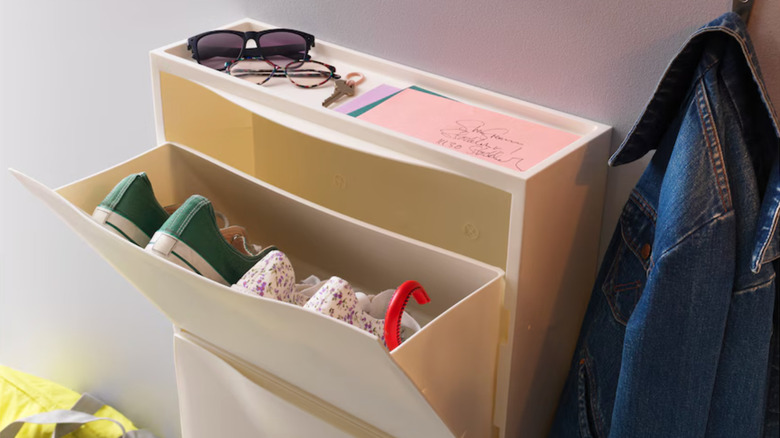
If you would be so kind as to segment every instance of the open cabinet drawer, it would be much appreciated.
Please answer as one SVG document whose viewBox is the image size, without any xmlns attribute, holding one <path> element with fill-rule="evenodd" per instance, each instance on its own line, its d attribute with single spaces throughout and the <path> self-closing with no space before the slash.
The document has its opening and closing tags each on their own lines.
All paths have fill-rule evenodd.
<svg viewBox="0 0 780 438">
<path fill-rule="evenodd" d="M 323 412 L 339 412 L 387 436 L 484 436 L 489 433 L 498 342 L 500 300 L 503 293 L 503 273 L 499 269 L 366 224 L 315 205 L 183 147 L 167 143 L 122 164 L 62 188 L 55 192 L 20 174 L 16 176 L 62 218 L 182 330 L 251 365 L 259 374 L 270 375 L 327 408 Z M 425 286 L 432 303 L 407 309 L 424 327 L 389 354 L 378 338 L 343 322 L 286 303 L 237 292 L 153 255 L 100 226 L 88 215 L 122 177 L 140 171 L 146 171 L 163 206 L 182 202 L 193 192 L 208 197 L 231 221 L 245 225 L 251 240 L 281 248 L 293 263 L 298 279 L 313 274 L 325 279 L 332 275 L 347 279 L 359 290 L 376 292 L 395 287 L 407 279 L 415 279 Z M 203 429 L 202 423 L 223 423 L 219 417 L 187 416 L 197 423 L 181 425 L 185 431 Z M 196 390 L 180 385 L 180 394 Z M 203 382 L 219 376 L 201 375 Z"/>
</svg>

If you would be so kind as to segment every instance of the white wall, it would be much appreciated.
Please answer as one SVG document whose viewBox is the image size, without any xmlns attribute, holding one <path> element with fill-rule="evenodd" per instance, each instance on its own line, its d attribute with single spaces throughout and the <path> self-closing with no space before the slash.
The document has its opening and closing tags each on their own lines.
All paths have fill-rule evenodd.
<svg viewBox="0 0 780 438">
<path fill-rule="evenodd" d="M 658 0 L 650 2 L 548 0 L 542 3 L 522 0 L 482 2 L 469 0 L 424 1 L 412 0 L 294 0 L 150 1 L 122 2 L 94 0 L 19 2 L 0 0 L 0 169 L 12 166 L 55 188 L 140 153 L 154 145 L 148 50 L 246 16 L 277 25 L 307 30 L 321 39 L 614 126 L 613 151 L 637 118 L 672 56 L 692 31 L 731 7 L 729 0 Z M 179 435 L 170 330 L 168 320 L 4 172 L 0 176 L 0 363 L 56 380 L 79 391 L 89 391 L 110 402 L 136 422 L 167 438 Z M 750 26 L 775 103 L 780 98 L 780 0 L 757 0 Z M 623 202 L 645 165 L 645 161 L 611 170 L 602 241 L 609 238 Z"/>
<path fill-rule="evenodd" d="M 81 392 L 87 391 L 110 403 L 135 422 L 166 438 L 179 436 L 178 409 L 172 355 L 172 327 L 166 318 L 23 188 L 4 169 L 14 167 L 55 188 L 129 158 L 155 145 L 148 50 L 245 16 L 245 0 L 198 1 L 126 1 L 88 0 L 31 2 L 0 0 L 0 152 L 0 181 L 1 193 L 0 222 L 0 363 L 51 379 Z"/>
</svg>

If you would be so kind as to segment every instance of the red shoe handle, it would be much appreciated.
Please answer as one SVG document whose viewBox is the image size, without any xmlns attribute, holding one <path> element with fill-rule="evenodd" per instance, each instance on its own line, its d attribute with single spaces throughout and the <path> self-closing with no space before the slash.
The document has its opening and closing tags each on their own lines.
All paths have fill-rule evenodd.
<svg viewBox="0 0 780 438">
<path fill-rule="evenodd" d="M 425 304 L 431 301 L 425 290 L 417 281 L 409 280 L 400 285 L 396 290 L 391 300 L 386 314 L 384 331 L 385 341 L 389 351 L 391 351 L 400 345 L 402 341 L 400 332 L 403 312 L 408 303 L 410 297 L 413 295 L 418 304 Z"/>
</svg>

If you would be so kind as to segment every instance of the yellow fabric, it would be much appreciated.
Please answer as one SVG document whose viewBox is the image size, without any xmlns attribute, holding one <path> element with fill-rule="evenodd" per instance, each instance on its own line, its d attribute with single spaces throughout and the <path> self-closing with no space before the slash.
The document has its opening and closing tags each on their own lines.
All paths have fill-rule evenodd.
<svg viewBox="0 0 780 438">
<path fill-rule="evenodd" d="M 25 417 L 43 412 L 60 409 L 70 409 L 80 399 L 81 395 L 56 383 L 0 365 L 0 431 L 10 423 Z M 84 425 L 79 429 L 65 436 L 69 438 L 117 438 L 121 433 L 120 427 L 108 421 L 99 421 Z M 43 425 L 25 424 L 17 435 L 18 438 L 49 438 L 54 430 L 54 425 Z M 108 417 L 121 422 L 127 431 L 138 429 L 127 418 L 113 408 L 105 405 L 93 415 L 100 417 Z"/>
</svg>

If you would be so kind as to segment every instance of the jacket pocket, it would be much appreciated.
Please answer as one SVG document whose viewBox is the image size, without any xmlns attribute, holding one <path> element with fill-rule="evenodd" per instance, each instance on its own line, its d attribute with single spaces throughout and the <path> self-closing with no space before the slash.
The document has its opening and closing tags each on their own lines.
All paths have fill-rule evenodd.
<svg viewBox="0 0 780 438">
<path fill-rule="evenodd" d="M 597 438 L 602 436 L 600 416 L 598 409 L 598 404 L 596 386 L 592 368 L 592 364 L 588 356 L 587 350 L 584 350 L 581 358 L 578 364 L 578 375 L 577 379 L 578 397 L 578 419 L 580 434 L 581 438 Z"/>
<path fill-rule="evenodd" d="M 647 274 L 652 267 L 653 240 L 655 225 L 655 211 L 638 192 L 634 191 L 625 206 L 618 225 L 620 233 L 618 246 L 614 253 L 611 266 L 602 284 L 602 289 L 615 320 L 625 327 L 641 296 L 647 278 Z"/>
</svg>

